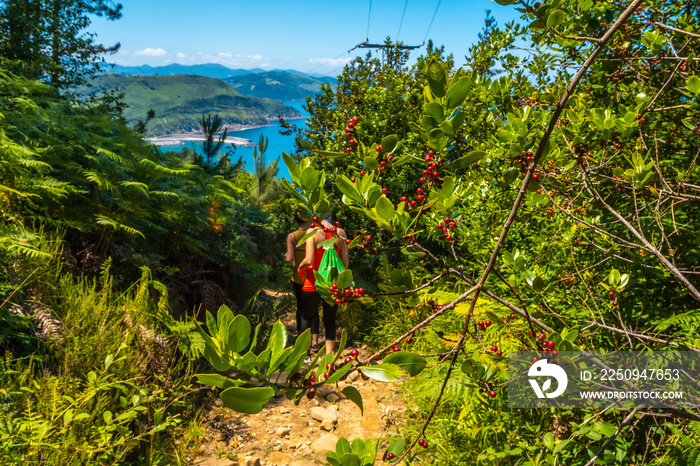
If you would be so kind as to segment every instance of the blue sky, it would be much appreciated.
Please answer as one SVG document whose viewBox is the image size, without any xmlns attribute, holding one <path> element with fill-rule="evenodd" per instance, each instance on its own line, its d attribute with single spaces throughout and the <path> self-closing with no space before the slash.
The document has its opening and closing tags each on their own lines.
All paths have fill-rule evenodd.
<svg viewBox="0 0 700 466">
<path fill-rule="evenodd" d="M 89 30 L 97 34 L 97 41 L 109 45 L 120 41 L 121 51 L 106 60 L 124 65 L 148 65 L 217 63 L 233 68 L 294 69 L 299 71 L 336 76 L 350 59 L 368 52 L 362 49 L 349 50 L 367 38 L 372 43 L 381 43 L 388 36 L 410 45 L 420 45 L 426 37 L 455 55 L 458 66 L 482 29 L 486 9 L 491 9 L 500 26 L 519 17 L 513 7 L 501 6 L 490 0 L 421 0 L 291 1 L 255 0 L 251 1 L 171 0 L 167 2 L 152 0 L 121 0 L 124 16 L 116 22 L 95 18 Z M 413 52 L 412 56 L 419 56 L 423 48 Z"/>
</svg>

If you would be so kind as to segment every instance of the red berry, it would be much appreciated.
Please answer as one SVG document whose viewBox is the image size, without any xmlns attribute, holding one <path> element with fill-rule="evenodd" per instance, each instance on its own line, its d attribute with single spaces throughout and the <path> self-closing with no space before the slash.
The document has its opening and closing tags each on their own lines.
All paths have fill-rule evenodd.
<svg viewBox="0 0 700 466">
<path fill-rule="evenodd" d="M 511 314 L 510 317 L 511 319 L 515 319 L 517 317 L 513 314 Z"/>
<path fill-rule="evenodd" d="M 417 201 L 422 201 L 424 198 L 424 196 L 422 195 L 418 195 L 416 198 Z"/>
<path fill-rule="evenodd" d="M 365 171 L 361 171 L 360 174 L 360 176 L 363 176 L 367 173 Z"/>
<path fill-rule="evenodd" d="M 539 337 L 541 338 L 539 339 L 544 339 L 542 340 L 546 339 L 546 334 L 542 333 L 541 333 Z"/>
<path fill-rule="evenodd" d="M 381 152 L 382 151 L 382 147 L 381 145 L 377 145 L 375 148 L 375 149 L 377 152 Z"/>
<path fill-rule="evenodd" d="M 492 398 L 496 397 L 496 392 L 494 391 L 490 391 L 489 394 L 490 397 Z"/>
<path fill-rule="evenodd" d="M 496 352 L 498 350 L 496 346 L 492 346 L 491 349 L 492 352 Z"/>
<path fill-rule="evenodd" d="M 315 395 L 316 391 L 316 389 L 312 387 L 311 389 L 310 387 L 306 395 L 309 400 L 313 399 Z"/>
<path fill-rule="evenodd" d="M 609 291 L 609 297 L 614 297 L 615 295 L 615 293 L 611 291 L 610 293 Z"/>
<path fill-rule="evenodd" d="M 406 337 L 405 343 L 409 344 L 412 343 L 412 339 L 413 338 L 409 337 L 407 339 Z"/>
<path fill-rule="evenodd" d="M 489 320 L 487 320 L 485 323 L 486 326 L 489 326 L 493 323 Z"/>
<path fill-rule="evenodd" d="M 613 301 L 612 305 L 614 306 L 618 306 L 618 302 L 617 301 Z"/>
<path fill-rule="evenodd" d="M 495 353 L 499 356 L 503 355 L 502 354 L 502 350 L 501 352 L 500 350 Z"/>
<path fill-rule="evenodd" d="M 356 179 L 353 177 L 352 179 L 351 177 L 351 182 L 355 183 Z"/>
<path fill-rule="evenodd" d="M 550 340 L 550 341 L 547 342 L 547 346 L 550 348 L 552 348 L 556 345 L 555 344 L 554 342 Z"/>
<path fill-rule="evenodd" d="M 396 352 L 400 351 L 400 347 L 398 345 L 394 344 L 392 347 L 392 349 L 395 353 Z"/>
<path fill-rule="evenodd" d="M 351 362 L 354 359 L 350 356 L 349 356 L 345 358 L 345 362 L 346 364 Z"/>
<path fill-rule="evenodd" d="M 351 352 L 351 354 L 353 357 L 357 357 L 359 355 L 359 351 L 357 349 L 353 349 Z"/>
<path fill-rule="evenodd" d="M 426 181 L 427 180 L 423 177 L 422 177 L 419 179 L 420 183 L 425 183 Z"/>
</svg>

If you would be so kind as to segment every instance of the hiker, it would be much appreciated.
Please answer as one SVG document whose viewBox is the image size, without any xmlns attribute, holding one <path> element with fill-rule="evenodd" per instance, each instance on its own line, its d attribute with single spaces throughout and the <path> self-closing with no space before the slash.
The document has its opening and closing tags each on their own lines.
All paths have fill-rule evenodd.
<svg viewBox="0 0 700 466">
<path fill-rule="evenodd" d="M 301 333 L 301 295 L 304 279 L 297 271 L 301 263 L 304 259 L 306 252 L 305 245 L 297 246 L 298 243 L 305 234 L 309 228 L 310 222 L 302 220 L 299 209 L 294 212 L 294 221 L 298 228 L 287 236 L 287 244 L 286 261 L 293 264 L 294 267 L 291 280 L 294 294 L 297 302 L 296 311 L 296 322 L 297 338 Z"/>
<path fill-rule="evenodd" d="M 332 238 L 334 234 L 327 231 L 336 228 L 330 222 L 331 218 L 330 214 L 321 222 L 323 229 L 317 226 L 308 229 L 308 232 L 316 231 L 316 233 L 306 241 L 305 256 L 297 269 L 298 274 L 304 278 L 301 295 L 301 325 L 299 329 L 300 334 L 307 328 L 311 328 L 312 338 L 312 352 L 318 352 L 322 346 L 318 343 L 319 323 L 318 307 L 320 302 L 323 307 L 323 320 L 326 337 L 326 354 L 333 352 L 335 347 L 337 303 L 332 305 L 326 302 L 317 291 L 315 285 L 315 276 L 313 272 L 318 269 L 325 251 L 323 248 L 317 249 L 317 245 L 328 239 Z M 337 239 L 335 243 L 335 249 L 344 267 L 349 267 L 349 260 L 348 249 L 345 241 L 347 237 L 343 229 L 337 228 Z"/>
</svg>

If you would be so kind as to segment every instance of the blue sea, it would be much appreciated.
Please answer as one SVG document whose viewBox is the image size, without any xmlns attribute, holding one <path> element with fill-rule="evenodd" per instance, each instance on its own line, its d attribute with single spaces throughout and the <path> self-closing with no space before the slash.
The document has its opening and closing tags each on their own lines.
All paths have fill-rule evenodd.
<svg viewBox="0 0 700 466">
<path fill-rule="evenodd" d="M 280 126 L 278 121 L 273 121 L 270 126 L 244 130 L 228 132 L 228 136 L 248 139 L 257 144 L 260 133 L 269 139 L 268 146 L 265 155 L 265 160 L 268 165 L 284 152 L 288 154 L 294 152 L 294 134 L 287 136 L 279 135 Z M 235 163 L 241 155 L 245 165 L 245 169 L 251 173 L 254 169 L 254 164 L 253 155 L 254 147 L 237 146 L 235 153 L 231 158 Z M 203 142 L 189 141 L 184 144 L 176 146 L 160 146 L 161 151 L 179 151 L 186 147 L 201 153 L 202 151 Z M 286 166 L 281 157 L 278 164 L 279 171 L 277 176 L 291 179 Z M 298 109 L 305 118 L 308 115 L 301 106 L 305 103 L 301 101 L 285 101 L 284 104 Z M 289 123 L 303 129 L 306 129 L 306 119 L 301 119 L 285 120 Z M 226 151 L 223 148 L 221 152 Z"/>
</svg>

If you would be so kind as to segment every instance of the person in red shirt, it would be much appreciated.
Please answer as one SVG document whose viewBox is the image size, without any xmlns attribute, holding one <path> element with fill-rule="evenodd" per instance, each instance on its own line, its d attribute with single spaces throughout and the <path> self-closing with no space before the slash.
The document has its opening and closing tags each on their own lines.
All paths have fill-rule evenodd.
<svg viewBox="0 0 700 466">
<path fill-rule="evenodd" d="M 318 269 L 325 250 L 316 246 L 335 235 L 323 231 L 323 227 L 315 226 L 308 229 L 306 233 L 316 231 L 314 235 L 306 241 L 305 255 L 304 259 L 299 265 L 297 269 L 300 276 L 304 277 L 300 301 L 301 317 L 300 333 L 311 327 L 312 339 L 312 351 L 317 351 L 321 348 L 318 343 L 319 321 L 318 307 L 321 303 L 323 307 L 323 319 L 326 336 L 325 344 L 327 353 L 333 352 L 335 347 L 337 304 L 331 305 L 321 298 L 320 294 L 316 291 L 314 271 Z M 349 256 L 346 241 L 347 237 L 345 231 L 338 227 L 336 239 L 334 246 L 345 268 L 349 267 Z M 321 223 L 327 229 L 333 228 L 328 215 Z"/>
</svg>

